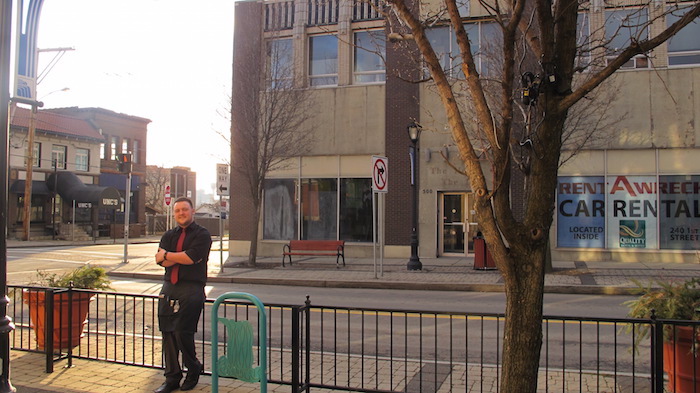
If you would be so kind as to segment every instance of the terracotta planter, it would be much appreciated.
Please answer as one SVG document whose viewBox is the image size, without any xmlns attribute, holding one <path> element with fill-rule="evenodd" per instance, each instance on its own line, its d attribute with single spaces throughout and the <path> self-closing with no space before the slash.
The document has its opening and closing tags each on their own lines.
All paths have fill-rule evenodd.
<svg viewBox="0 0 700 393">
<path fill-rule="evenodd" d="M 700 356 L 693 356 L 699 352 L 693 350 L 693 328 L 686 326 L 677 326 L 675 329 L 675 337 L 673 337 L 673 332 L 670 333 L 671 337 L 664 342 L 663 351 L 664 359 L 664 370 L 668 375 L 669 379 L 668 386 L 668 390 L 675 393 L 687 393 L 700 392 Z M 696 335 L 700 333 L 700 329 L 696 329 Z M 700 345 L 696 337 L 695 345 Z"/>
<path fill-rule="evenodd" d="M 81 292 L 72 292 L 72 315 L 69 315 L 69 293 L 65 293 L 54 294 L 53 333 L 53 345 L 55 350 L 61 350 L 76 347 L 80 342 L 84 327 L 88 322 L 87 317 L 89 309 L 89 303 L 94 296 L 93 294 Z M 29 307 L 30 319 L 35 332 L 38 348 L 42 351 L 45 347 L 45 330 L 46 322 L 45 297 L 47 292 L 36 290 L 23 290 L 23 300 Z"/>
</svg>

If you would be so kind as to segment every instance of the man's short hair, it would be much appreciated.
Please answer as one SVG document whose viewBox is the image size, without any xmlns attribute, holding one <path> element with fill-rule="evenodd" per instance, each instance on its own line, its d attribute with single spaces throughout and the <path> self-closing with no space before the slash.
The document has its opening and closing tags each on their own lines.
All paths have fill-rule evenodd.
<svg viewBox="0 0 700 393">
<path fill-rule="evenodd" d="M 190 199 L 186 197 L 181 197 L 177 199 L 176 199 L 173 205 L 179 202 L 188 202 L 192 209 L 194 209 L 193 203 L 192 203 L 191 199 Z"/>
</svg>

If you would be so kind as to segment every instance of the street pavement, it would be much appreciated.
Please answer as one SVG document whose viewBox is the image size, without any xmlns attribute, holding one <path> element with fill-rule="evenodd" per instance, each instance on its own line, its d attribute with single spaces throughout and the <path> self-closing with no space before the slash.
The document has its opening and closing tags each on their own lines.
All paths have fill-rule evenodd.
<svg viewBox="0 0 700 393">
<path fill-rule="evenodd" d="M 497 270 L 475 270 L 472 257 L 420 258 L 424 268 L 419 271 L 407 271 L 405 259 L 387 259 L 378 262 L 371 258 L 346 258 L 346 266 L 336 267 L 335 258 L 317 257 L 297 257 L 291 266 L 282 267 L 281 256 L 259 258 L 256 267 L 248 267 L 243 257 L 230 257 L 221 268 L 219 262 L 218 241 L 215 241 L 209 264 L 209 282 L 310 286 L 336 288 L 368 288 L 459 291 L 503 291 L 503 278 Z M 103 392 L 108 391 L 131 392 L 150 392 L 162 383 L 162 372 L 158 370 L 96 361 L 76 360 L 73 368 L 62 368 L 65 361 L 56 363 L 54 374 L 43 373 L 43 357 L 37 354 L 11 351 L 11 380 L 18 388 L 18 392 Z M 545 276 L 545 293 L 609 294 L 629 294 L 631 288 L 636 287 L 635 280 L 644 283 L 655 280 L 680 280 L 700 276 L 700 263 L 668 263 L 614 262 L 553 261 L 553 271 Z M 129 256 L 127 264 L 113 259 L 95 263 L 106 268 L 112 278 L 133 278 L 162 280 L 163 268 L 155 264 L 153 256 Z M 220 392 L 259 392 L 259 385 L 225 379 L 220 387 Z M 61 241 L 23 242 L 8 240 L 8 247 L 35 247 L 94 243 L 73 243 Z M 212 391 L 210 377 L 204 377 L 194 392 Z M 272 392 L 289 391 L 290 387 L 270 385 L 267 389 Z M 134 239 L 133 242 L 157 242 L 157 238 Z M 323 392 L 322 388 L 313 390 Z"/>
</svg>

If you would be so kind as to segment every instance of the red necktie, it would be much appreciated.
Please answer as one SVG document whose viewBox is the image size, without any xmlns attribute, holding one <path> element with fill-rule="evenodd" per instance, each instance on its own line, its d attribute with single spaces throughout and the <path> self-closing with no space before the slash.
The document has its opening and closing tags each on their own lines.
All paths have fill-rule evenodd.
<svg viewBox="0 0 700 393">
<path fill-rule="evenodd" d="M 183 251 L 183 246 L 185 238 L 186 232 L 184 228 L 183 228 L 179 237 L 178 240 L 176 248 L 176 252 L 180 252 Z M 175 264 L 171 272 L 171 283 L 175 285 L 178 281 L 178 274 L 180 265 L 179 264 Z"/>
</svg>

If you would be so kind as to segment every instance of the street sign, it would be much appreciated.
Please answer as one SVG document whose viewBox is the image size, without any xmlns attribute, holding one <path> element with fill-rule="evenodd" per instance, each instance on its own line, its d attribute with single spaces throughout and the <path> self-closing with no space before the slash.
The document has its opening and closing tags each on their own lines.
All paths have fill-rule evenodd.
<svg viewBox="0 0 700 393">
<path fill-rule="evenodd" d="M 229 189 L 230 181 L 229 168 L 228 164 L 217 164 L 217 183 L 216 185 L 217 195 L 222 196 L 230 196 Z"/>
<path fill-rule="evenodd" d="M 372 188 L 374 192 L 380 193 L 384 193 L 388 192 L 388 158 L 380 156 L 372 156 Z"/>
<path fill-rule="evenodd" d="M 165 192 L 164 201 L 166 206 L 170 206 L 171 202 L 171 195 L 170 191 L 171 189 L 169 185 L 168 184 L 165 188 Z"/>
</svg>

